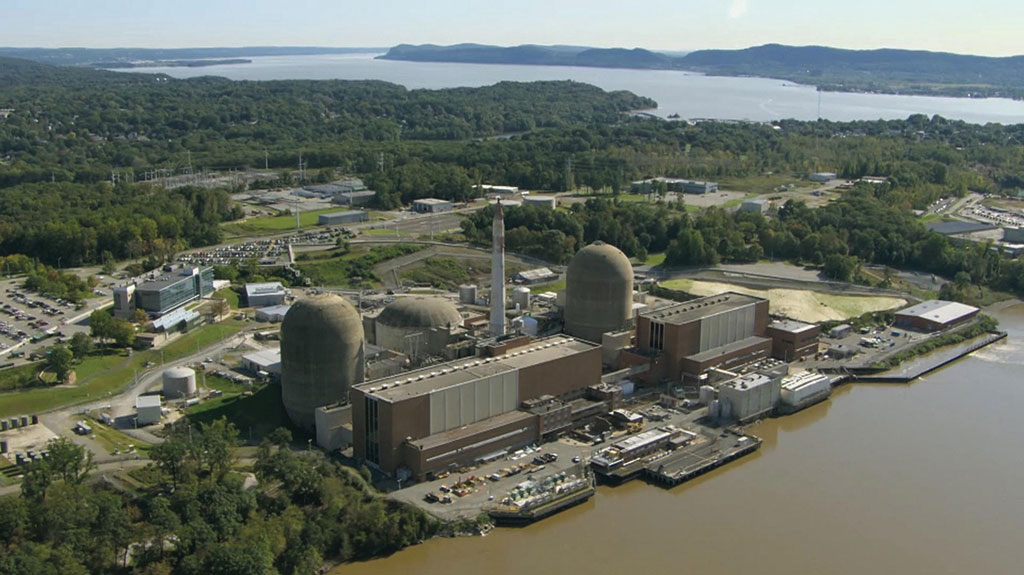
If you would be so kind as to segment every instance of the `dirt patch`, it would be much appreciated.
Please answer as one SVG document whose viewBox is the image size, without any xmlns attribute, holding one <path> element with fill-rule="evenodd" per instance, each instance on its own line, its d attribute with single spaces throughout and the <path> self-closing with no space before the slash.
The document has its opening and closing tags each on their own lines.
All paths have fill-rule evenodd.
<svg viewBox="0 0 1024 575">
<path fill-rule="evenodd" d="M 865 313 L 892 309 L 904 306 L 907 302 L 902 298 L 882 296 L 858 296 L 836 295 L 806 290 L 781 289 L 758 290 L 724 283 L 688 280 L 672 280 L 661 284 L 667 288 L 685 291 L 697 296 L 708 296 L 729 291 L 770 299 L 770 313 L 812 323 L 834 320 L 842 320 L 859 316 Z"/>
</svg>

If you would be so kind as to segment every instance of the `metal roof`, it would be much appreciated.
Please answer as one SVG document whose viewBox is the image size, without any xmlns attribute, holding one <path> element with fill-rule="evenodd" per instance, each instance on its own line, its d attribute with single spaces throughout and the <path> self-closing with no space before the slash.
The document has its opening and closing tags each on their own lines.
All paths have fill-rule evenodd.
<svg viewBox="0 0 1024 575">
<path fill-rule="evenodd" d="M 789 333 L 798 334 L 814 329 L 816 325 L 793 320 L 785 319 L 787 320 L 780 320 L 770 323 L 768 327 L 770 328 Z"/>
<path fill-rule="evenodd" d="M 136 404 L 136 409 L 148 408 L 155 407 L 159 408 L 161 405 L 161 399 L 159 395 L 141 395 L 137 397 Z"/>
<path fill-rule="evenodd" d="M 433 198 L 426 198 L 414 200 L 414 203 L 424 204 L 429 205 L 433 205 L 446 204 L 451 203 L 450 201 L 441 199 Z"/>
<path fill-rule="evenodd" d="M 896 315 L 901 316 L 916 317 L 945 324 L 955 321 L 978 311 L 978 308 L 955 302 L 940 300 L 929 300 L 897 312 Z"/>
<path fill-rule="evenodd" d="M 697 299 L 660 308 L 640 315 L 652 321 L 680 325 L 766 300 L 753 296 L 732 292 L 727 292 L 717 295 Z"/>
<path fill-rule="evenodd" d="M 287 292 L 280 282 L 264 282 L 262 283 L 249 283 L 245 284 L 245 291 L 248 298 L 254 295 L 262 295 L 283 294 Z"/>
<path fill-rule="evenodd" d="M 168 313 L 157 319 L 153 320 L 153 327 L 159 330 L 166 330 L 182 322 L 189 322 L 199 317 L 200 313 L 182 308 L 178 308 Z"/>
<path fill-rule="evenodd" d="M 524 271 L 515 274 L 524 281 L 537 281 L 547 279 L 553 277 L 557 277 L 559 276 L 547 267 L 533 269 Z"/>
<path fill-rule="evenodd" d="M 501 356 L 490 358 L 479 357 L 467 358 L 435 365 L 359 384 L 353 387 L 379 399 L 392 402 L 408 399 L 451 387 L 540 364 L 592 350 L 599 346 L 566 336 L 553 336 L 549 338 L 537 340 Z"/>
<path fill-rule="evenodd" d="M 264 367 L 268 367 L 280 364 L 281 360 L 281 353 L 280 349 L 265 349 L 243 355 L 243 360 L 258 366 Z"/>
</svg>

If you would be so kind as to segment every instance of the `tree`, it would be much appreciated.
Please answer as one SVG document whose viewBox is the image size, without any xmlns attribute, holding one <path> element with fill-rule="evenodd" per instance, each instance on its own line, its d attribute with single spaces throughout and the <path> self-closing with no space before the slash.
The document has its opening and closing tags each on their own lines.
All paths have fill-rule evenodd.
<svg viewBox="0 0 1024 575">
<path fill-rule="evenodd" d="M 134 323 L 141 324 L 145 323 L 149 321 L 149 316 L 145 310 L 138 308 L 136 308 L 133 313 L 131 321 Z"/>
<path fill-rule="evenodd" d="M 59 437 L 47 442 L 47 449 L 49 454 L 48 463 L 54 477 L 73 485 L 81 484 L 91 470 L 95 468 L 92 452 L 64 437 Z"/>
<path fill-rule="evenodd" d="M 56 346 L 50 350 L 47 362 L 47 369 L 53 371 L 56 377 L 57 381 L 61 383 L 66 382 L 71 370 L 74 358 L 73 352 L 65 346 Z"/>
<path fill-rule="evenodd" d="M 103 272 L 109 275 L 113 274 L 116 270 L 116 263 L 115 259 L 113 255 L 110 251 L 106 250 L 101 253 L 102 268 Z"/>
<path fill-rule="evenodd" d="M 94 347 L 92 337 L 84 332 L 77 332 L 72 335 L 70 342 L 70 348 L 75 358 L 79 360 L 83 359 L 91 353 Z"/>
<path fill-rule="evenodd" d="M 187 443 L 187 437 L 183 437 L 178 434 L 174 434 L 163 442 L 155 445 L 150 450 L 149 457 L 161 471 L 170 475 L 173 487 L 177 488 L 178 484 L 184 480 L 188 472 L 187 458 L 189 451 Z"/>
<path fill-rule="evenodd" d="M 95 310 L 90 316 L 89 322 L 91 335 L 103 341 L 111 337 L 111 326 L 114 318 L 105 310 Z"/>
<path fill-rule="evenodd" d="M 128 347 L 134 342 L 136 334 L 135 327 L 130 323 L 126 321 L 118 319 L 112 319 L 109 328 L 109 336 L 118 347 Z"/>
</svg>

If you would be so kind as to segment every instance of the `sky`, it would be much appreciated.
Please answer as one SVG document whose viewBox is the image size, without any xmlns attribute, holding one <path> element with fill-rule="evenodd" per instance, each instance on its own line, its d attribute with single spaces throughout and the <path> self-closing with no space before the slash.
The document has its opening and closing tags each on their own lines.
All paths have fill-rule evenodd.
<svg viewBox="0 0 1024 575">
<path fill-rule="evenodd" d="M 387 47 L 402 43 L 449 44 L 471 42 L 504 45 L 534 43 L 688 51 L 709 48 L 742 48 L 761 44 L 822 45 L 853 49 L 906 48 L 997 56 L 1024 54 L 1024 2 L 1013 0 L 745 0 L 561 0 L 235 0 L 0 0 L 0 46 L 39 47 L 153 47 L 290 46 Z"/>
</svg>

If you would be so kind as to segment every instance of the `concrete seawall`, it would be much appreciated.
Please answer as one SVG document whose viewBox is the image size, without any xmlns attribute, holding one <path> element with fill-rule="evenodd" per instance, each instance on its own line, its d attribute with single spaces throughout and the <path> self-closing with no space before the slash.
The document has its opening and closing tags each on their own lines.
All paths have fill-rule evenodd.
<svg viewBox="0 0 1024 575">
<path fill-rule="evenodd" d="M 907 383 L 957 360 L 979 349 L 1006 338 L 1007 332 L 994 332 L 956 345 L 948 348 L 943 348 L 908 362 L 904 365 L 890 370 L 873 373 L 867 372 L 851 373 L 851 381 L 873 383 Z"/>
</svg>

